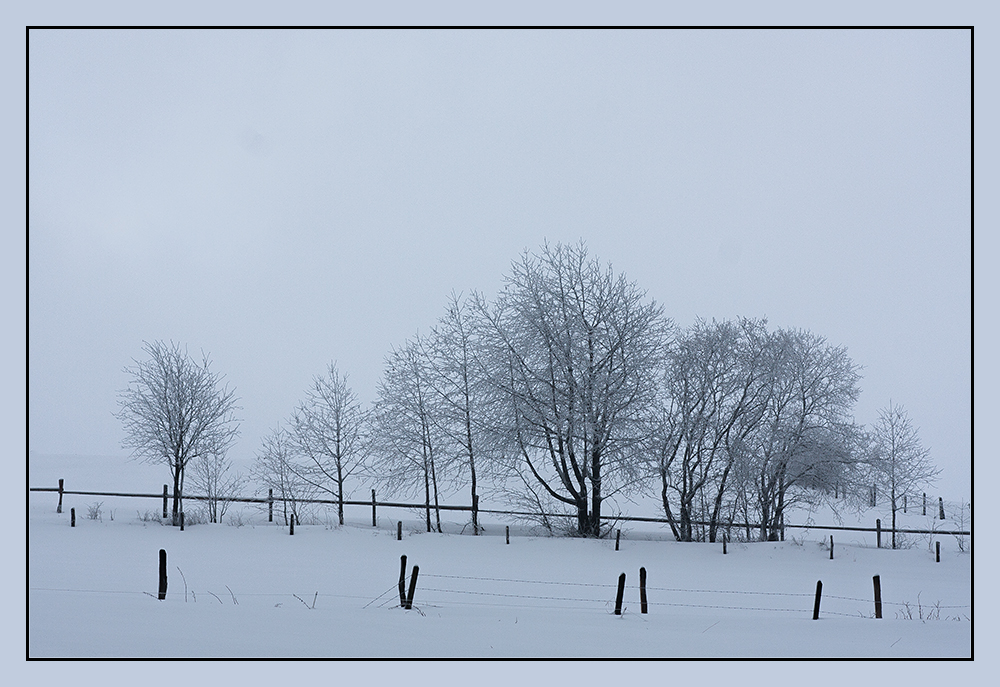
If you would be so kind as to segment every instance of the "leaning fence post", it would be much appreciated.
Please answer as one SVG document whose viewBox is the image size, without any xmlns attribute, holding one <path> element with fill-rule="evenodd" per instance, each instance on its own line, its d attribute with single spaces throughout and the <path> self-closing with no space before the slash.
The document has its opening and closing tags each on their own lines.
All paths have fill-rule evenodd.
<svg viewBox="0 0 1000 687">
<path fill-rule="evenodd" d="M 419 566 L 413 565 L 408 594 L 406 599 L 405 608 L 407 609 L 411 609 L 416 586 L 419 569 Z"/>
<path fill-rule="evenodd" d="M 817 581 L 813 613 L 813 620 L 819 619 L 820 603 L 821 599 L 822 587 L 822 581 Z"/>
<path fill-rule="evenodd" d="M 273 523 L 273 488 L 269 488 L 268 493 L 268 521 Z"/>
<path fill-rule="evenodd" d="M 71 511 L 71 527 L 75 527 L 76 518 L 75 515 L 75 508 L 71 508 L 70 513 Z"/>
<path fill-rule="evenodd" d="M 159 549 L 159 575 L 158 600 L 165 600 L 167 589 L 167 555 L 165 549 Z"/>
<path fill-rule="evenodd" d="M 402 555 L 400 559 L 401 563 L 399 580 L 398 584 L 398 588 L 400 600 L 400 605 L 405 608 L 406 601 L 405 590 L 405 574 L 407 555 Z"/>
<path fill-rule="evenodd" d="M 59 493 L 57 509 L 57 513 L 62 513 L 62 508 L 64 485 L 64 479 L 60 478 L 58 481 L 58 493 Z"/>
<path fill-rule="evenodd" d="M 830 560 L 834 560 L 834 538 L 832 534 L 830 536 Z"/>
<path fill-rule="evenodd" d="M 162 506 L 162 519 L 166 519 L 168 510 L 168 485 L 164 483 L 163 487 Z"/>
<path fill-rule="evenodd" d="M 877 548 L 881 548 L 881 524 L 880 519 L 877 519 L 876 522 L 877 546 Z"/>
<path fill-rule="evenodd" d="M 882 619 L 882 604 L 881 593 L 880 576 L 876 574 L 873 578 L 875 614 L 876 619 Z"/>
<path fill-rule="evenodd" d="M 626 576 L 624 572 L 619 575 L 615 609 L 615 615 L 621 615 L 621 610 L 623 598 Z"/>
<path fill-rule="evenodd" d="M 944 520 L 945 518 L 945 514 L 943 504 L 943 498 L 939 496 L 939 519 Z"/>
<path fill-rule="evenodd" d="M 940 563 L 940 541 L 936 541 L 935 543 L 936 557 L 936 563 Z"/>
<path fill-rule="evenodd" d="M 377 526 L 376 513 L 376 494 L 375 489 L 372 489 L 372 526 L 375 527 Z"/>
<path fill-rule="evenodd" d="M 647 614 L 648 612 L 647 606 L 646 583 L 646 569 L 642 566 L 639 571 L 640 599 L 640 610 L 641 614 Z"/>
</svg>

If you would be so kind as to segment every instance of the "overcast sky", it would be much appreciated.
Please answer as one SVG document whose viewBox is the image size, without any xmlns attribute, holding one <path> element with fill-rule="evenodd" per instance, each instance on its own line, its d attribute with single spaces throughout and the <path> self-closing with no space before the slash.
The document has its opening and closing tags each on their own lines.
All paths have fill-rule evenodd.
<svg viewBox="0 0 1000 687">
<path fill-rule="evenodd" d="M 314 376 L 335 360 L 364 401 L 372 401 L 386 352 L 436 323 L 451 290 L 496 292 L 512 259 L 544 242 L 578 242 L 645 288 L 680 326 L 702 318 L 767 317 L 772 327 L 804 327 L 841 346 L 865 369 L 856 420 L 869 424 L 890 400 L 907 408 L 942 475 L 945 498 L 969 497 L 971 464 L 971 34 L 961 30 L 885 31 L 31 31 L 29 43 L 28 447 L 37 453 L 124 455 L 115 401 L 145 340 L 171 339 L 208 354 L 241 398 L 242 434 L 231 455 L 251 459 L 263 434 L 286 418 Z"/>
</svg>

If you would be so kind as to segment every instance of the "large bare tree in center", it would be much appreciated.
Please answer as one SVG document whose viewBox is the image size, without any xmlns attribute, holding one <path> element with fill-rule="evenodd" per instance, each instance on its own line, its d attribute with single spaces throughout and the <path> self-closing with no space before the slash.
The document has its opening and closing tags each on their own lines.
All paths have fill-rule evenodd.
<svg viewBox="0 0 1000 687">
<path fill-rule="evenodd" d="M 592 257 L 583 244 L 545 246 L 539 255 L 526 253 L 515 264 L 492 310 L 481 299 L 479 311 L 493 339 L 493 385 L 509 399 L 521 470 L 526 478 L 537 482 L 550 497 L 574 508 L 577 515 L 577 531 L 582 536 L 601 536 L 601 509 L 604 499 L 632 485 L 639 472 L 634 453 L 645 427 L 643 421 L 655 397 L 657 376 L 670 326 L 658 305 L 633 283 Z"/>
<path fill-rule="evenodd" d="M 149 360 L 134 361 L 136 366 L 124 369 L 132 378 L 127 388 L 119 393 L 119 410 L 116 416 L 122 422 L 126 435 L 121 445 L 132 450 L 133 456 L 152 462 L 164 462 L 169 466 L 173 480 L 173 524 L 178 524 L 184 481 L 185 468 L 192 459 L 214 455 L 223 456 L 238 435 L 238 422 L 233 415 L 238 408 L 234 390 L 223 384 L 223 375 L 211 372 L 209 358 L 204 354 L 200 363 L 191 358 L 178 344 L 157 341 L 143 345 Z"/>
</svg>

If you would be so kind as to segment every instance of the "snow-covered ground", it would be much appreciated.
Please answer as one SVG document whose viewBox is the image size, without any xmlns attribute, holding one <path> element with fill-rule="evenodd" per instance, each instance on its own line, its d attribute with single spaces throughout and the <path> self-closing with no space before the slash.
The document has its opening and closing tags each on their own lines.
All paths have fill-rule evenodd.
<svg viewBox="0 0 1000 687">
<path fill-rule="evenodd" d="M 971 556 L 960 552 L 954 537 L 942 536 L 942 561 L 936 564 L 927 539 L 912 536 L 910 549 L 876 550 L 872 534 L 835 532 L 835 557 L 829 559 L 828 531 L 790 531 L 787 542 L 731 544 L 725 556 L 720 545 L 670 542 L 658 525 L 625 527 L 619 552 L 613 542 L 546 537 L 513 526 L 510 546 L 504 543 L 504 522 L 486 520 L 487 536 L 462 535 L 461 515 L 450 517 L 444 534 L 422 533 L 417 514 L 381 509 L 378 529 L 363 509 L 351 509 L 347 525 L 337 528 L 323 511 L 292 535 L 250 507 L 228 517 L 244 526 L 199 524 L 180 530 L 141 518 L 160 509 L 159 501 L 66 495 L 63 514 L 55 513 L 56 494 L 32 493 L 28 498 L 28 652 L 31 657 L 106 658 L 350 657 L 535 658 L 729 657 L 738 658 L 960 658 L 972 655 Z M 399 608 L 397 585 L 402 554 L 420 568 L 412 611 Z M 50 466 L 66 474 L 67 489 L 137 489 L 124 472 L 121 481 L 87 484 L 63 459 Z M 166 601 L 156 600 L 158 551 L 167 550 L 169 587 Z M 873 619 L 872 575 L 880 575 L 884 608 L 882 620 Z M 639 613 L 638 568 L 647 568 L 649 614 Z M 623 571 L 627 577 L 623 616 L 613 615 L 617 579 Z M 42 460 L 28 477 L 34 487 L 54 482 Z M 811 619 L 816 581 L 824 582 L 819 622 Z M 102 519 L 88 520 L 87 509 L 102 500 Z M 395 519 L 404 520 L 404 540 L 396 541 Z M 922 527 L 927 518 L 911 515 L 907 526 Z M 69 527 L 69 508 L 76 507 L 77 527 Z M 815 522 L 834 525 L 826 515 L 813 514 Z"/>
</svg>

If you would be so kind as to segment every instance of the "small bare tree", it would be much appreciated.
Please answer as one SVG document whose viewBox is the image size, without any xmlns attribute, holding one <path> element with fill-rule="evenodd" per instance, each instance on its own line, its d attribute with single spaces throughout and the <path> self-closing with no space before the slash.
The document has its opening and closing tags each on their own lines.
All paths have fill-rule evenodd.
<svg viewBox="0 0 1000 687">
<path fill-rule="evenodd" d="M 277 428 L 263 438 L 261 447 L 251 471 L 251 476 L 258 485 L 261 491 L 272 490 L 276 498 L 280 499 L 284 524 L 288 525 L 292 517 L 299 525 L 303 501 L 314 497 L 314 486 L 302 479 L 293 464 L 296 458 L 291 439 L 286 429 Z"/>
<path fill-rule="evenodd" d="M 929 451 L 921 445 L 917 430 L 903 407 L 890 402 L 879 414 L 879 419 L 871 429 L 872 447 L 872 466 L 876 481 L 888 495 L 892 521 L 892 548 L 896 549 L 896 511 L 901 509 L 904 496 L 915 497 L 923 486 L 933 484 L 940 472 L 930 461 Z"/>
<path fill-rule="evenodd" d="M 314 377 L 313 384 L 306 392 L 306 398 L 293 413 L 290 438 L 302 460 L 291 464 L 300 479 L 310 484 L 318 491 L 326 492 L 337 498 L 339 524 L 344 525 L 343 503 L 345 496 L 345 482 L 363 469 L 367 452 L 363 432 L 367 419 L 355 394 L 348 385 L 346 376 L 340 374 L 335 364 L 331 362 L 326 375 Z"/>
<path fill-rule="evenodd" d="M 223 385 L 223 376 L 211 371 L 209 357 L 204 354 L 200 363 L 192 359 L 178 344 L 156 341 L 143 345 L 150 359 L 136 362 L 134 367 L 124 369 L 132 378 L 128 387 L 119 393 L 119 410 L 116 416 L 123 424 L 125 432 L 123 447 L 132 450 L 133 456 L 152 462 L 164 462 L 169 466 L 173 479 L 173 524 L 178 524 L 183 490 L 185 469 L 191 460 L 210 455 L 224 455 L 238 435 L 238 422 L 233 415 L 238 408 L 234 391 Z"/>
<path fill-rule="evenodd" d="M 221 523 L 223 517 L 234 499 L 238 496 L 248 481 L 242 473 L 231 473 L 232 461 L 224 454 L 209 454 L 194 461 L 190 466 L 190 484 L 207 497 L 205 505 L 210 523 Z"/>
</svg>

